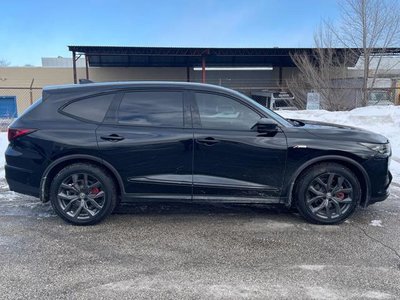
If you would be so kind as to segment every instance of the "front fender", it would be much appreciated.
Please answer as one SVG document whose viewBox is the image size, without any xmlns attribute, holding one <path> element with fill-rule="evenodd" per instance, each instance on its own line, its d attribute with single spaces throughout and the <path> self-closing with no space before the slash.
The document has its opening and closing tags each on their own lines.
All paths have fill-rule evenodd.
<svg viewBox="0 0 400 300">
<path fill-rule="evenodd" d="M 286 199 L 285 204 L 288 207 L 290 207 L 292 203 L 292 195 L 295 184 L 297 180 L 301 173 L 309 167 L 318 163 L 325 162 L 332 162 L 343 163 L 347 166 L 354 170 L 361 175 L 363 182 L 360 182 L 361 185 L 365 187 L 365 189 L 362 193 L 361 206 L 366 207 L 371 196 L 371 186 L 370 179 L 368 174 L 362 165 L 356 161 L 350 158 L 342 156 L 336 155 L 325 155 L 323 156 L 319 156 L 309 160 L 304 163 L 299 167 L 296 170 L 289 179 L 282 192 L 282 198 Z"/>
</svg>

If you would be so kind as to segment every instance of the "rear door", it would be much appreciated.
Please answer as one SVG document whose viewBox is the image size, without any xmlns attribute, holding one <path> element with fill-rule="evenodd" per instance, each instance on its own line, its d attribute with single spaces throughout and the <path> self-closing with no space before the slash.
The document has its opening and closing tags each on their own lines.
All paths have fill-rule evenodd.
<svg viewBox="0 0 400 300">
<path fill-rule="evenodd" d="M 192 173 L 193 135 L 189 109 L 185 109 L 184 92 L 179 90 L 138 90 L 122 93 L 112 106 L 104 123 L 98 128 L 96 133 L 101 157 L 116 168 L 122 178 L 127 199 L 158 199 L 171 200 L 182 199 L 191 200 L 192 194 Z"/>
<path fill-rule="evenodd" d="M 193 96 L 193 104 L 194 150 L 193 182 L 194 186 L 194 200 L 244 201 L 276 199 L 280 196 L 285 169 L 287 148 L 286 136 L 281 130 L 273 136 L 266 136 L 251 129 L 262 116 L 254 109 L 238 99 L 222 94 L 195 92 Z"/>
</svg>

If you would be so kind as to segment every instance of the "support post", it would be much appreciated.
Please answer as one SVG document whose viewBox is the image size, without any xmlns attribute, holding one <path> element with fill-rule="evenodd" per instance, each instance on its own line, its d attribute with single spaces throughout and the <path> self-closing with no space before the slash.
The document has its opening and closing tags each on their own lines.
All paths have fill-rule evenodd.
<svg viewBox="0 0 400 300">
<path fill-rule="evenodd" d="M 186 68 L 186 76 L 187 82 L 190 82 L 190 68 L 188 65 Z"/>
<path fill-rule="evenodd" d="M 88 57 L 85 53 L 85 59 L 86 75 L 86 79 L 89 80 L 89 66 Z"/>
<path fill-rule="evenodd" d="M 74 84 L 77 84 L 77 77 L 76 62 L 76 52 L 74 51 L 72 51 L 73 72 L 73 76 Z"/>
<path fill-rule="evenodd" d="M 202 57 L 202 83 L 206 83 L 206 60 L 204 54 Z"/>
<path fill-rule="evenodd" d="M 33 77 L 30 85 L 30 89 L 29 87 L 30 91 L 30 103 L 32 106 L 33 102 L 33 91 L 32 87 L 33 88 L 34 79 Z"/>
</svg>

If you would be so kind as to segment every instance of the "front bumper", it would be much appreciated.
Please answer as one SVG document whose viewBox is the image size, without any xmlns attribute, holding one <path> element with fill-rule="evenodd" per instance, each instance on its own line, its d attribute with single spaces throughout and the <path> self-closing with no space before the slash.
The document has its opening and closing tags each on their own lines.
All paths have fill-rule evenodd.
<svg viewBox="0 0 400 300">
<path fill-rule="evenodd" d="M 370 199 L 368 203 L 368 205 L 374 204 L 374 203 L 383 201 L 388 198 L 390 194 L 389 189 L 390 184 L 392 181 L 393 177 L 390 171 L 388 171 L 388 172 L 385 184 L 383 188 L 375 193 Z"/>
</svg>

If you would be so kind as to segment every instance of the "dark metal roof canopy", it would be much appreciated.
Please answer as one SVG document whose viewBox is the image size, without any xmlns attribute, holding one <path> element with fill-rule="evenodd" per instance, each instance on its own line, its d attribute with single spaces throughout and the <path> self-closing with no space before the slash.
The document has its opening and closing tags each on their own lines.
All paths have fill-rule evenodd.
<svg viewBox="0 0 400 300">
<path fill-rule="evenodd" d="M 252 67 L 256 66 L 279 67 L 295 67 L 290 55 L 298 53 L 305 53 L 313 56 L 314 48 L 191 48 L 169 47 L 124 47 L 102 46 L 69 46 L 70 51 L 87 56 L 89 65 L 93 67 L 200 67 L 202 64 L 202 57 L 206 57 L 207 66 L 212 67 Z M 351 50 L 338 48 L 335 51 L 339 57 L 344 57 L 344 53 Z M 355 64 L 358 58 L 358 56 L 351 62 L 351 66 Z"/>
<path fill-rule="evenodd" d="M 93 67 L 186 67 L 189 75 L 189 67 L 202 67 L 202 81 L 205 82 L 206 70 L 206 65 L 209 67 L 280 67 L 296 67 L 290 55 L 304 53 L 308 55 L 318 63 L 315 56 L 315 48 L 204 48 L 170 47 L 127 47 L 105 46 L 69 46 L 69 50 L 72 51 L 73 59 L 74 83 L 77 83 L 76 61 L 81 55 L 85 55 L 86 67 L 86 79 L 89 79 L 89 65 Z M 336 61 L 343 62 L 346 60 L 347 65 L 351 67 L 355 65 L 362 51 L 361 49 L 335 48 L 333 50 L 336 57 Z M 376 49 L 375 53 L 400 53 L 400 48 Z"/>
</svg>

